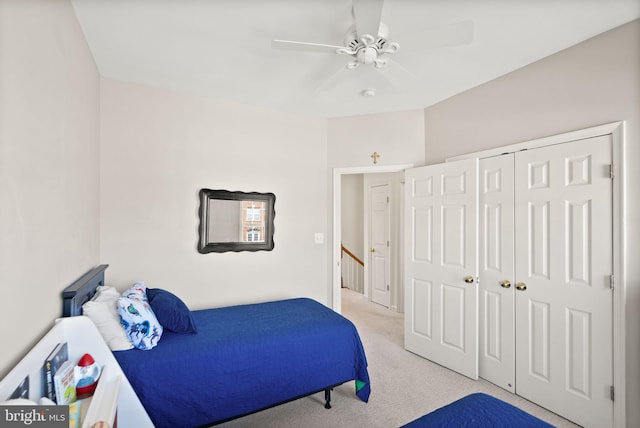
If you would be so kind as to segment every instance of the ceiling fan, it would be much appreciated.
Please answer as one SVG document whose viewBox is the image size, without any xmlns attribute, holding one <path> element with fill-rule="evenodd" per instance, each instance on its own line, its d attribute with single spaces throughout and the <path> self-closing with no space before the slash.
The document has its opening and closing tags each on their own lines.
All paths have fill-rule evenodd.
<svg viewBox="0 0 640 428">
<path fill-rule="evenodd" d="M 342 46 L 308 42 L 274 39 L 271 44 L 273 49 L 332 53 L 349 57 L 349 61 L 317 89 L 325 90 L 334 86 L 348 70 L 352 70 L 362 66 L 371 66 L 379 71 L 395 86 L 404 86 L 408 82 L 415 81 L 415 77 L 390 57 L 400 49 L 400 44 L 390 40 L 390 32 L 388 27 L 381 19 L 384 0 L 353 0 L 352 15 L 355 23 L 347 29 Z M 438 31 L 428 31 L 427 37 L 418 41 L 413 51 L 437 47 L 452 46 L 470 43 L 473 37 L 473 21 L 464 21 L 449 26 Z M 370 96 L 375 93 L 375 89 L 370 88 L 361 93 L 365 96 Z"/>
</svg>

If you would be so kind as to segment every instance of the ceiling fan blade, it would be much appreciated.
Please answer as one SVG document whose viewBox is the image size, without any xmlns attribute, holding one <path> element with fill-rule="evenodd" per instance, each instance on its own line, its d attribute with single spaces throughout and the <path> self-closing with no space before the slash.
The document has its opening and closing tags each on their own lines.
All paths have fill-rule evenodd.
<svg viewBox="0 0 640 428">
<path fill-rule="evenodd" d="M 472 42 L 474 35 L 474 23 L 470 19 L 442 27 L 424 30 L 420 30 L 420 37 L 412 39 L 409 43 L 402 43 L 402 47 L 408 51 L 419 51 L 427 49 L 464 45 Z"/>
<path fill-rule="evenodd" d="M 337 50 L 343 48 L 343 46 L 339 46 L 315 43 L 294 41 L 280 40 L 272 40 L 271 45 L 272 49 L 284 50 L 301 51 L 315 52 L 328 53 L 337 53 Z"/>
<path fill-rule="evenodd" d="M 392 59 L 388 58 L 385 66 L 377 70 L 389 81 L 392 86 L 399 88 L 410 88 L 420 86 L 420 83 L 417 77 L 397 62 Z"/>
<path fill-rule="evenodd" d="M 369 34 L 375 38 L 377 38 L 379 31 L 381 16 L 384 0 L 353 0 L 353 12 L 358 38 L 365 34 Z"/>
<path fill-rule="evenodd" d="M 327 79 L 320 84 L 316 89 L 317 92 L 323 92 L 328 91 L 333 89 L 346 78 L 349 73 L 353 73 L 353 70 L 349 70 L 346 66 L 342 66 L 334 73 Z"/>
</svg>

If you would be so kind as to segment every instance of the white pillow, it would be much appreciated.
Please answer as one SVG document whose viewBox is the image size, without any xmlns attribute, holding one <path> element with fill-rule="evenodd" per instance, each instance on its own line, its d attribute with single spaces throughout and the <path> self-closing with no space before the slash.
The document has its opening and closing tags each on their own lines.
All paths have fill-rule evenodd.
<svg viewBox="0 0 640 428">
<path fill-rule="evenodd" d="M 114 287 L 108 286 L 98 286 L 94 295 L 91 300 L 94 301 L 104 301 L 108 300 L 118 293 L 118 292 Z M 100 296 L 104 293 L 102 297 Z"/>
<path fill-rule="evenodd" d="M 120 317 L 117 311 L 117 302 L 120 294 L 115 288 L 106 286 L 99 286 L 93 298 L 82 306 L 84 315 L 88 316 L 96 326 L 106 343 L 112 351 L 128 350 L 133 348 L 121 323 Z"/>
</svg>

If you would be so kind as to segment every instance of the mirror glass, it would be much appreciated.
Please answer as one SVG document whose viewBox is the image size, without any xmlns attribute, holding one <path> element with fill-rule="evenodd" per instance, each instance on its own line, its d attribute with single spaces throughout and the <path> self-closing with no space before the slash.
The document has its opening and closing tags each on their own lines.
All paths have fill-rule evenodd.
<svg viewBox="0 0 640 428">
<path fill-rule="evenodd" d="M 276 196 L 272 193 L 242 192 L 234 192 L 223 190 L 200 189 L 200 222 L 198 251 L 202 253 L 234 251 L 253 251 L 264 250 L 269 251 L 274 248 L 273 233 L 274 229 L 273 224 L 275 214 L 274 205 Z"/>
</svg>

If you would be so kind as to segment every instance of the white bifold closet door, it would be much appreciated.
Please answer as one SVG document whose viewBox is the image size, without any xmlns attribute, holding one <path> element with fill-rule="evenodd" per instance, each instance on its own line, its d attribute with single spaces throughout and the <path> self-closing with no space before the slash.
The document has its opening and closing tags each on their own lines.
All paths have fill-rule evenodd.
<svg viewBox="0 0 640 428">
<path fill-rule="evenodd" d="M 479 375 L 484 378 L 511 392 L 515 392 L 515 297 L 513 284 L 515 276 L 514 243 L 514 158 L 513 154 L 480 159 L 479 188 L 480 195 L 479 210 L 480 223 L 479 318 Z"/>
<path fill-rule="evenodd" d="M 515 153 L 515 267 L 516 393 L 586 427 L 611 427 L 613 419 L 613 404 L 611 393 L 613 382 L 613 296 L 611 284 L 613 269 L 613 210 L 611 173 L 612 147 L 610 135 Z"/>
<path fill-rule="evenodd" d="M 405 180 L 405 348 L 415 353 L 474 379 L 478 377 L 477 273 L 477 179 L 478 163 L 477 159 L 461 161 L 406 170 Z"/>
<path fill-rule="evenodd" d="M 461 175 L 473 176 L 473 163 L 465 165 L 460 161 L 409 170 L 406 174 L 406 204 L 405 348 L 472 378 L 475 354 L 480 376 L 586 427 L 611 427 L 613 422 L 613 402 L 611 396 L 613 381 L 613 325 L 611 277 L 613 270 L 612 182 L 610 172 L 612 147 L 611 136 L 607 135 L 517 152 L 481 160 L 479 164 L 477 193 L 479 200 L 475 213 L 470 202 L 463 210 L 468 223 L 458 222 L 445 233 L 442 226 L 460 218 L 461 208 L 455 216 L 449 207 L 456 206 L 445 198 L 442 177 L 456 170 Z M 474 276 L 471 263 L 457 269 L 441 251 L 448 246 L 474 245 L 468 234 L 473 235 L 473 217 L 479 221 L 477 246 L 472 247 L 476 254 L 465 253 L 464 261 L 478 260 L 479 287 L 462 281 L 465 276 Z M 459 332 L 454 343 L 441 334 L 452 329 Z M 459 296 L 457 305 L 451 304 L 453 294 Z"/>
</svg>

